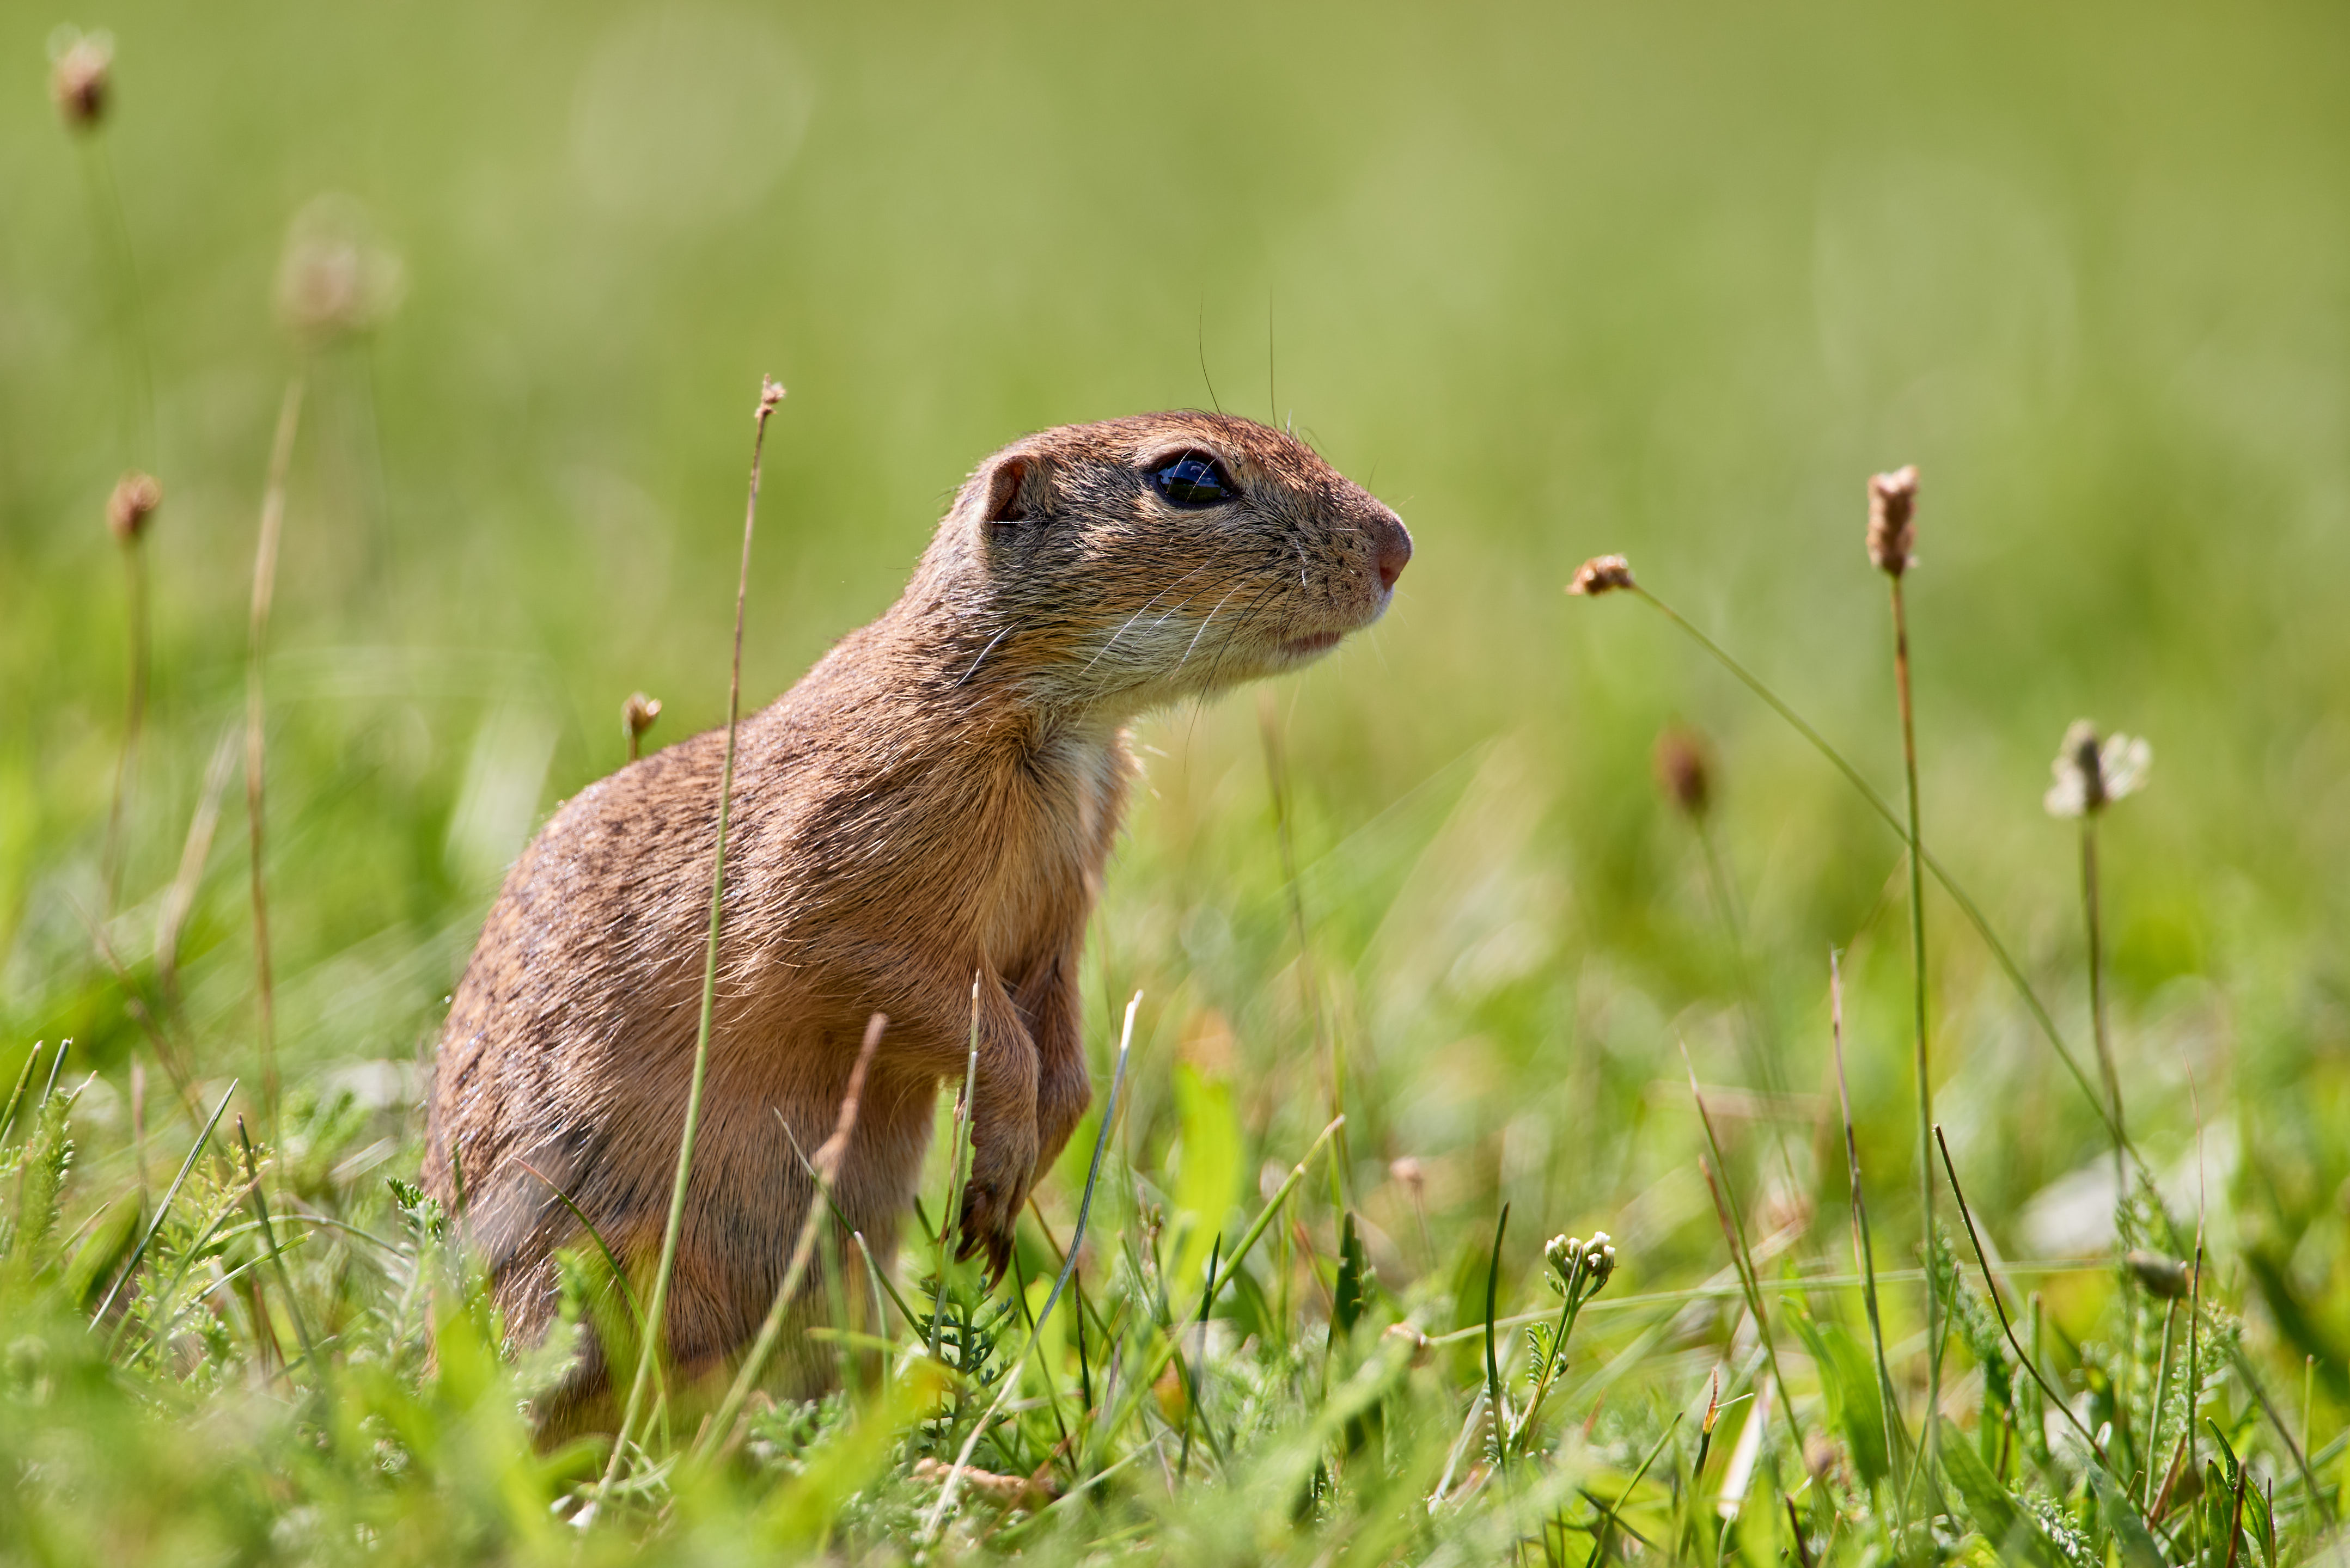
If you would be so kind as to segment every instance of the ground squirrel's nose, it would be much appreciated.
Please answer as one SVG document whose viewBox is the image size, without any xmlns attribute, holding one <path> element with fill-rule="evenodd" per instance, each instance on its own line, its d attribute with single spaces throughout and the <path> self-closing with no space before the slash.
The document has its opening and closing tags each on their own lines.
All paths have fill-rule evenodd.
<svg viewBox="0 0 2350 1568">
<path fill-rule="evenodd" d="M 1384 590 L 1390 590 L 1412 556 L 1412 543 L 1409 533 L 1399 520 L 1388 513 L 1384 519 L 1385 526 L 1380 532 L 1377 568 Z"/>
</svg>

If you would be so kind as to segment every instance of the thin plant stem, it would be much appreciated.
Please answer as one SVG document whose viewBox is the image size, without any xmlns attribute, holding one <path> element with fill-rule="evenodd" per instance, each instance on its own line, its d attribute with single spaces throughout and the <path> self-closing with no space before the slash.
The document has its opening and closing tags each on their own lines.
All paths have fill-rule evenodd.
<svg viewBox="0 0 2350 1568">
<path fill-rule="evenodd" d="M 127 655 L 129 660 L 127 701 L 122 744 L 119 754 L 102 868 L 107 909 L 110 912 L 120 900 L 123 853 L 122 839 L 129 796 L 132 789 L 149 695 L 151 645 L 148 580 L 143 534 L 134 532 L 122 545 L 126 587 Z"/>
<path fill-rule="evenodd" d="M 144 1217 L 150 1187 L 147 1156 L 146 1118 L 146 1076 L 144 1064 L 135 1056 L 130 1060 L 129 1071 L 130 1128 L 136 1185 L 135 1189 L 139 1215 Z"/>
<path fill-rule="evenodd" d="M 1744 920 L 1719 851 L 1719 846 L 1707 815 L 1698 811 L 1691 818 L 1713 899 L 1730 944 L 1741 991 L 1750 1067 L 1758 1086 L 1774 1094 L 1783 1094 L 1786 1087 L 1774 1042 L 1767 1036 L 1766 1012 L 1760 976 L 1751 960 Z M 1799 1185 L 1791 1147 L 1783 1128 L 1774 1128 L 1771 1136 L 1791 1190 Z"/>
<path fill-rule="evenodd" d="M 4 1111 L 0 1113 L 0 1143 L 4 1143 L 12 1127 L 17 1111 L 24 1098 L 34 1068 L 39 1059 L 44 1042 L 36 1042 L 27 1054 Z"/>
<path fill-rule="evenodd" d="M 597 1496 L 601 1499 L 619 1477 L 652 1373 L 654 1361 L 666 1336 L 666 1308 L 681 1230 L 707 1070 L 723 915 L 725 847 L 740 715 L 741 668 L 748 572 L 754 534 L 765 428 L 770 416 L 785 393 L 780 385 L 764 378 L 754 417 L 754 441 L 739 569 L 728 716 L 715 825 L 710 910 L 698 1024 L 676 1170 L 668 1210 L 661 1251 L 646 1314 L 647 1326 L 623 1414 Z"/>
<path fill-rule="evenodd" d="M 1515 1425 L 1515 1445 L 1523 1449 L 1532 1440 L 1535 1424 L 1548 1394 L 1560 1379 L 1565 1361 L 1565 1351 L 1584 1306 L 1601 1286 L 1600 1282 L 1586 1283 L 1590 1280 L 1589 1253 L 1578 1254 L 1575 1266 L 1565 1282 L 1559 1321 L 1553 1332 L 1549 1353 L 1527 1407 Z"/>
<path fill-rule="evenodd" d="M 1032 1190 L 1028 1199 L 1028 1211 L 1055 1258 L 1056 1269 L 1066 1259 L 1065 1253 Z M 1078 1311 L 1080 1327 L 1087 1317 L 1090 1316 L 1097 1330 L 1107 1335 L 1108 1331 L 1098 1307 L 1092 1303 L 1084 1290 L 1081 1269 L 1072 1281 Z"/>
<path fill-rule="evenodd" d="M 102 234 L 101 247 L 110 250 L 120 290 L 121 330 L 118 347 L 125 385 L 122 415 L 122 441 L 130 463 L 150 467 L 156 440 L 151 362 L 147 345 L 143 291 L 125 212 L 102 132 L 85 138 L 84 170 L 95 225 Z"/>
<path fill-rule="evenodd" d="M 238 726 L 233 722 L 223 727 L 211 756 L 184 842 L 176 875 L 159 902 L 153 958 L 158 987 L 167 1012 L 184 1027 L 184 1008 L 178 980 L 179 942 L 211 855 L 224 796 L 237 761 Z"/>
<path fill-rule="evenodd" d="M 2234 1487 L 2227 1550 L 2222 1568 L 2235 1568 L 2242 1537 L 2242 1518 L 2249 1472 L 2248 1467 L 2239 1464 L 2234 1467 L 2237 1472 Z"/>
<path fill-rule="evenodd" d="M 968 1168 L 967 1158 L 974 1106 L 981 974 L 975 971 L 971 996 L 971 1015 L 966 1071 L 962 1090 L 955 1105 L 949 1153 L 948 1190 L 935 1240 L 935 1293 L 927 1341 L 928 1353 L 934 1361 L 939 1357 L 943 1314 L 947 1294 L 951 1240 L 961 1224 Z"/>
<path fill-rule="evenodd" d="M 1276 841 L 1297 945 L 1301 995 L 1306 1006 L 1315 1036 L 1315 1054 L 1326 1063 L 1330 1116 L 1342 1128 L 1330 1170 L 1333 1209 L 1342 1215 L 1347 1207 L 1348 1156 L 1343 1129 L 1346 1093 L 1346 1063 L 1338 1031 L 1326 1022 L 1313 956 L 1295 848 L 1292 804 L 1285 755 L 1273 697 L 1269 691 L 1262 695 L 1259 707 L 1260 729 L 1274 809 Z"/>
<path fill-rule="evenodd" d="M 852 1231 L 851 1237 L 867 1272 L 872 1291 L 877 1336 L 887 1336 L 887 1319 L 883 1293 L 888 1290 L 889 1299 L 897 1304 L 902 1323 L 910 1324 L 912 1320 L 901 1298 L 897 1297 L 894 1287 L 888 1286 L 861 1230 Z"/>
<path fill-rule="evenodd" d="M 1487 1402 L 1493 1424 L 1495 1464 L 1506 1473 L 1508 1419 L 1503 1399 L 1496 1339 L 1500 1255 L 1511 1206 L 1504 1201 L 1499 1214 L 1487 1272 L 1483 1321 Z"/>
<path fill-rule="evenodd" d="M 2108 1463 L 2105 1449 L 2042 1372 L 2034 1356 L 2027 1354 L 2015 1334 L 1996 1280 L 1991 1269 L 1940 1128 L 1937 1126 L 1931 1133 L 1940 1147 L 1941 1159 L 1991 1298 L 2007 1341 L 2050 1405 L 2064 1417 L 2101 1463 Z M 2035 1295 L 2035 1339 L 2039 1318 Z"/>
<path fill-rule="evenodd" d="M 1716 1210 L 1755 1322 L 1795 1454 L 1803 1452 L 1802 1434 L 1780 1366 L 1755 1262 L 1743 1236 L 1742 1218 L 1729 1183 L 1719 1142 L 1684 1043 L 1681 1052 L 1711 1160 L 1700 1163 L 1714 1200 Z"/>
<path fill-rule="evenodd" d="M 2096 839 L 2096 811 L 2085 809 L 2081 816 L 2081 872 L 2087 948 L 2094 1044 L 2109 1106 L 2117 1191 L 2126 1189 L 2125 1150 L 2126 1141 L 2120 1084 L 2108 1034 L 2103 975 L 2101 902 Z"/>
<path fill-rule="evenodd" d="M 764 1320 L 692 1459 L 704 1463 L 730 1439 L 741 1408 L 761 1376 L 779 1338 L 786 1313 L 813 1255 L 817 1234 L 826 1219 L 833 1189 L 855 1127 L 868 1071 L 889 1020 L 878 1012 L 870 1018 L 838 1111 L 834 1132 L 812 1157 L 817 1182 L 793 1250 Z"/>
<path fill-rule="evenodd" d="M 2161 1421 L 2173 1351 L 2178 1303 L 2174 1298 L 2167 1307 L 2157 1376 L 2147 1417 L 2147 1446 L 2149 1461 L 2147 1478 L 2147 1508 L 2152 1510 L 2157 1484 L 2163 1478 L 2152 1461 L 2158 1452 Z"/>
<path fill-rule="evenodd" d="M 1897 572 L 1889 574 L 1891 611 L 1895 639 L 1895 670 L 1904 758 L 1909 853 L 1910 931 L 1913 967 L 1914 1065 L 1919 1127 L 1918 1189 L 1922 1245 L 1930 1252 L 1935 1243 L 1932 1109 L 1927 990 L 1927 958 L 1923 893 L 1919 794 L 1908 639 L 1902 576 Z M 1939 1402 L 1943 1348 L 1940 1303 L 1929 1272 L 1926 1293 L 1926 1327 L 1928 1345 L 1928 1391 L 1920 1449 L 1921 1467 L 1930 1486 L 1939 1447 Z"/>
<path fill-rule="evenodd" d="M 172 1204 L 201 1156 L 237 1086 L 237 1081 L 232 1080 L 203 1126 L 177 1175 L 163 1197 L 140 1240 L 90 1322 L 93 1327 L 103 1320 L 126 1284 L 134 1277 Z"/>
<path fill-rule="evenodd" d="M 192 1125 L 200 1112 L 188 1071 L 158 1017 L 147 1008 L 127 967 L 114 950 L 104 927 L 76 902 L 74 907 L 92 940 L 93 949 L 121 991 L 125 1011 L 147 1036 L 154 1055 L 172 1080 Z"/>
<path fill-rule="evenodd" d="M 1786 1494 L 1783 1499 L 1791 1527 L 1793 1542 L 1799 1561 L 1799 1568 L 1813 1568 L 1813 1558 L 1805 1537 L 1804 1524 L 1796 1501 L 1792 1494 Z"/>
<path fill-rule="evenodd" d="M 1305 1178 L 1309 1167 L 1326 1145 L 1334 1145 L 1343 1127 L 1343 1116 L 1327 1124 L 1273 1195 L 1231 1251 L 1215 1278 L 1209 1283 L 1208 1308 L 1211 1312 L 1216 1300 L 1234 1277 L 1269 1226 Z M 1161 1335 L 1158 1348 L 1144 1362 L 1140 1376 L 1133 1380 L 1123 1403 L 1103 1432 L 1104 1438 L 1124 1427 L 1175 1353 L 1177 1343 L 1173 1336 Z"/>
<path fill-rule="evenodd" d="M 1070 1241 L 1058 1277 L 1030 1328 L 1031 1344 L 1040 1334 L 1076 1271 L 1101 1168 L 1108 1146 L 1129 1054 L 1134 1020 L 1143 993 L 1137 991 L 1127 1006 L 1109 1096 L 1097 1128 L 1097 1138 Z M 948 1475 L 918 1539 L 917 1562 L 921 1561 L 937 1536 L 978 1443 L 1015 1386 L 1022 1381 L 1016 1371 L 1005 1374 L 991 1404 L 973 1427 Z M 1026 1360 L 1026 1347 L 1008 1364 L 1015 1369 Z"/>
<path fill-rule="evenodd" d="M 571 1214 L 598 1249 L 611 1274 L 636 1333 L 641 1335 L 647 1331 L 641 1308 L 632 1286 L 619 1259 L 598 1227 L 575 1199 L 572 1195 L 526 1159 L 516 1159 L 522 1168 L 541 1182 Z"/>
<path fill-rule="evenodd" d="M 1843 1047 L 1843 999 L 1838 954 L 1830 949 L 1832 1036 L 1847 1161 L 1853 1240 L 1856 1268 L 1862 1279 L 1863 1300 L 1875 1359 L 1887 1446 L 1887 1475 L 1899 1473 L 1903 1426 L 1885 1348 L 1869 1223 L 1866 1213 Z"/>
<path fill-rule="evenodd" d="M 2199 1231 L 2197 1239 L 2189 1293 L 2185 1420 L 2185 1435 L 2187 1446 L 2187 1474 L 2196 1474 L 2198 1443 L 2194 1426 L 2200 1396 L 2199 1336 L 2200 1298 L 2203 1267 L 2203 1242 Z"/>
<path fill-rule="evenodd" d="M 1605 1560 L 1607 1546 L 1607 1531 L 1617 1522 L 1621 1512 L 1634 1491 L 1677 1430 L 1685 1413 L 1677 1412 L 1673 1420 L 1653 1447 L 1619 1494 L 1614 1507 L 1602 1509 L 1604 1516 L 1596 1537 L 1593 1552 L 1588 1561 L 1589 1568 L 1594 1568 Z"/>
<path fill-rule="evenodd" d="M 61 1040 L 51 1064 L 40 1096 L 36 1103 L 36 1111 L 45 1107 L 55 1089 L 68 1054 L 74 1041 L 68 1037 Z"/>
<path fill-rule="evenodd" d="M 1207 1279 L 1203 1284 L 1200 1312 L 1197 1320 L 1199 1337 L 1194 1366 L 1191 1368 L 1177 1470 L 1179 1480 L 1187 1477 L 1193 1423 L 1198 1412 L 1201 1381 L 1205 1371 L 1208 1315 L 1221 1257 L 1222 1237 L 1219 1231 L 1211 1246 L 1211 1254 Z"/>
<path fill-rule="evenodd" d="M 277 1242 L 247 1131 L 242 1115 L 237 1118 L 236 1128 L 252 1203 L 268 1256 L 277 1277 L 296 1334 L 314 1378 L 323 1375 L 324 1367 L 316 1355 L 316 1346 L 296 1297 L 293 1283 Z"/>
<path fill-rule="evenodd" d="M 265 882 L 265 659 L 289 471 L 305 393 L 305 375 L 297 370 L 288 382 L 282 400 L 272 447 L 255 561 L 250 607 L 246 682 L 245 774 L 256 994 L 256 1024 L 265 1127 L 272 1141 L 276 1139 L 279 1083 L 276 1057 L 273 979 Z"/>
<path fill-rule="evenodd" d="M 1643 586 L 1628 589 L 1659 612 L 1742 683 L 1803 737 L 1823 758 L 1835 766 L 1877 815 L 1909 844 L 1945 891 L 1966 916 L 2031 1013 L 2040 1030 L 2103 1121 L 2110 1123 L 2109 1113 L 2096 1088 L 2074 1057 L 2053 1017 L 2004 942 L 2001 940 L 1978 905 L 1928 847 L 1910 838 L 1901 818 L 1851 763 L 1773 690 L 1698 628 Z"/>
</svg>

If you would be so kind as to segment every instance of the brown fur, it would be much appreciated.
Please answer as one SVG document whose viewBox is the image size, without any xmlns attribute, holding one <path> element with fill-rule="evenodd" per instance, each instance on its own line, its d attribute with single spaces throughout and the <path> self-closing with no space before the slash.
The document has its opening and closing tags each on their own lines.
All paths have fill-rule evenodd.
<svg viewBox="0 0 2350 1568">
<path fill-rule="evenodd" d="M 962 1075 L 977 974 L 979 1055 L 963 1251 L 984 1250 L 1000 1272 L 1029 1185 L 1061 1150 L 1091 1097 L 1079 1027 L 1078 956 L 1131 771 L 1121 726 L 1140 711 L 1301 665 L 1382 613 L 1411 542 L 1395 515 L 1287 434 L 1232 417 L 1181 411 L 1046 431 L 998 452 L 966 481 L 902 597 L 881 618 L 845 638 L 780 700 L 741 723 L 726 869 L 725 923 L 704 1105 L 669 1310 L 668 1345 L 688 1376 L 722 1366 L 763 1318 L 814 1190 L 777 1120 L 809 1151 L 829 1132 L 868 1015 L 890 1019 L 838 1180 L 838 1206 L 886 1265 L 920 1171 L 941 1079 Z M 709 732 L 627 766 L 563 805 L 512 868 L 452 1002 L 435 1064 L 423 1181 L 447 1203 L 458 1182 L 510 1330 L 527 1342 L 544 1334 L 557 1302 L 553 1251 L 580 1240 L 558 1184 L 633 1271 L 658 1254 L 673 1176 L 698 1018 L 723 732 Z M 1201 511 L 1169 505 L 1149 475 L 1186 450 L 1220 456 L 1242 495 Z M 592 1353 L 541 1414 L 556 1429 L 609 1419 L 604 1370 Z"/>
</svg>

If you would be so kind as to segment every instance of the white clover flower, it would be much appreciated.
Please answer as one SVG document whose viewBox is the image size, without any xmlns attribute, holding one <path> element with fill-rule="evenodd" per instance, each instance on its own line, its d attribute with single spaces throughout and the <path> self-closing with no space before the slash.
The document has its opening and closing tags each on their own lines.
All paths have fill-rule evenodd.
<svg viewBox="0 0 2350 1568">
<path fill-rule="evenodd" d="M 2151 748 L 2144 738 L 2117 733 L 2100 739 L 2093 723 L 2083 719 L 2069 726 L 2052 766 L 2054 784 L 2043 798 L 2044 807 L 2053 817 L 2078 817 L 2098 814 L 2109 804 L 2141 789 L 2151 763 Z"/>
</svg>

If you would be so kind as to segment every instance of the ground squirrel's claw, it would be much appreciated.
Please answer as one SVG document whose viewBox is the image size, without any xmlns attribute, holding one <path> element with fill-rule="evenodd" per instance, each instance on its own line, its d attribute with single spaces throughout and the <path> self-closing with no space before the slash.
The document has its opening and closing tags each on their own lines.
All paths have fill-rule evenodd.
<svg viewBox="0 0 2350 1568">
<path fill-rule="evenodd" d="M 1015 1204 L 994 1188 L 973 1181 L 965 1192 L 961 1237 L 956 1254 L 957 1262 L 968 1261 L 984 1252 L 988 1262 L 990 1289 L 1000 1282 L 1009 1268 L 1017 1215 Z"/>
</svg>

